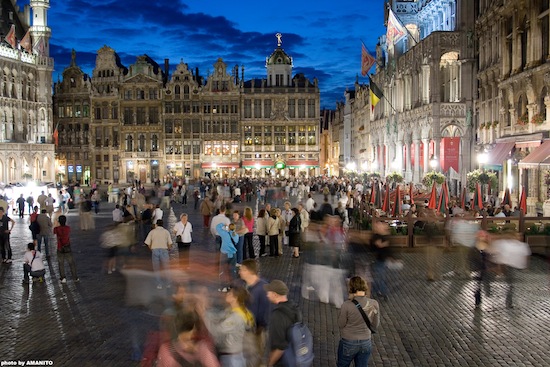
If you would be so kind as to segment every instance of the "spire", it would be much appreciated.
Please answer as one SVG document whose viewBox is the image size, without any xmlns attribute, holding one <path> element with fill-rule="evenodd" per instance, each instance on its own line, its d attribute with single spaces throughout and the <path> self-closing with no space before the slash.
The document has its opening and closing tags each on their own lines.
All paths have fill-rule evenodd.
<svg viewBox="0 0 550 367">
<path fill-rule="evenodd" d="M 76 52 L 73 48 L 71 54 L 71 61 L 70 65 L 71 67 L 75 67 L 76 65 Z"/>
</svg>

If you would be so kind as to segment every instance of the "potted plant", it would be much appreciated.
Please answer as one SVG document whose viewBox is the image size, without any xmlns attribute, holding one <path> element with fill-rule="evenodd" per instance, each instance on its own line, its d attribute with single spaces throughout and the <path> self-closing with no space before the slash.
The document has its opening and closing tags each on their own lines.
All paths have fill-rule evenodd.
<svg viewBox="0 0 550 367">
<path fill-rule="evenodd" d="M 479 183 L 481 185 L 488 184 L 490 183 L 492 188 L 498 187 L 498 178 L 495 173 L 491 172 L 486 172 L 478 169 L 471 172 L 467 173 L 467 187 L 470 192 L 475 192 L 476 183 Z"/>
<path fill-rule="evenodd" d="M 534 115 L 533 116 L 531 120 L 531 123 L 537 125 L 541 125 L 545 122 L 545 118 L 541 113 L 537 113 Z"/>
<path fill-rule="evenodd" d="M 519 116 L 518 116 L 517 120 L 517 124 L 521 126 L 525 126 L 529 122 L 528 117 L 528 113 L 524 113 L 523 115 Z"/>
<path fill-rule="evenodd" d="M 399 183 L 403 182 L 404 178 L 403 177 L 400 173 L 395 172 L 391 172 L 386 178 L 387 181 L 391 183 L 396 182 L 394 183 Z"/>
<path fill-rule="evenodd" d="M 485 127 L 485 123 L 480 123 L 479 128 L 479 129 L 483 129 Z"/>
<path fill-rule="evenodd" d="M 496 128 L 499 124 L 499 121 L 495 121 L 497 120 L 493 121 L 492 126 Z"/>
<path fill-rule="evenodd" d="M 431 171 L 426 174 L 422 180 L 423 185 L 427 187 L 429 187 L 433 186 L 433 183 L 442 184 L 445 180 L 445 175 L 439 172 L 433 171 Z"/>
</svg>

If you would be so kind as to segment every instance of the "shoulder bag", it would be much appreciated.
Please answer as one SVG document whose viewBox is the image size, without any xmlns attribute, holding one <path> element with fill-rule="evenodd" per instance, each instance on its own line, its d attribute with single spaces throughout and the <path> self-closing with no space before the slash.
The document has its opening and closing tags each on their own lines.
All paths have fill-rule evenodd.
<svg viewBox="0 0 550 367">
<path fill-rule="evenodd" d="M 372 334 L 377 333 L 372 329 L 370 321 L 368 317 L 361 306 L 358 302 L 357 300 L 353 299 L 352 301 L 360 312 L 367 326 L 371 332 Z"/>
</svg>

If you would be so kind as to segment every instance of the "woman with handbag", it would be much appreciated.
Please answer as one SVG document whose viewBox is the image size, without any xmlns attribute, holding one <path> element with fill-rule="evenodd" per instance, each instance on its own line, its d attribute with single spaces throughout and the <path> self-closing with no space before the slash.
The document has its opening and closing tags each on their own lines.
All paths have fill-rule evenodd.
<svg viewBox="0 0 550 367">
<path fill-rule="evenodd" d="M 341 338 L 338 349 L 338 354 L 337 367 L 348 367 L 353 360 L 356 367 L 367 367 L 372 350 L 372 344 L 371 340 L 372 334 L 376 332 L 380 322 L 380 313 L 378 301 L 369 298 L 370 292 L 366 281 L 360 277 L 354 275 L 349 282 L 349 299 L 343 303 L 338 316 L 338 325 L 340 329 Z"/>
</svg>

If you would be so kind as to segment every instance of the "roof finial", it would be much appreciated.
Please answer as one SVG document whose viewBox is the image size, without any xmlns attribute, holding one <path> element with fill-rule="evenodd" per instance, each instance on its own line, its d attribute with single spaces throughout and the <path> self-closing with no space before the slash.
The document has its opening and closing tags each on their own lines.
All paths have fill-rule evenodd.
<svg viewBox="0 0 550 367">
<path fill-rule="evenodd" d="M 280 33 L 276 33 L 277 43 L 278 47 L 280 47 L 282 43 L 282 34 Z"/>
</svg>

